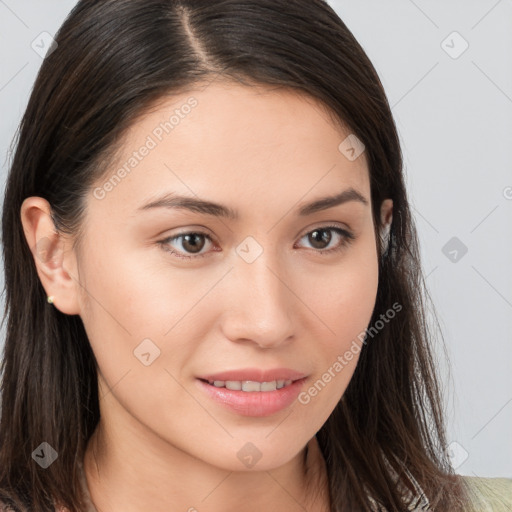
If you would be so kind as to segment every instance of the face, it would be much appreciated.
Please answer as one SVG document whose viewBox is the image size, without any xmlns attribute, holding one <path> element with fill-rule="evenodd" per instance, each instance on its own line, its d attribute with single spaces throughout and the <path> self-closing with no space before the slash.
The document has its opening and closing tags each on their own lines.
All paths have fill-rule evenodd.
<svg viewBox="0 0 512 512">
<path fill-rule="evenodd" d="M 162 101 L 130 128 L 117 161 L 88 196 L 83 247 L 69 266 L 79 282 L 75 289 L 77 312 L 83 320 L 99 369 L 102 420 L 116 426 L 119 435 L 135 436 L 160 454 L 173 447 L 225 470 L 245 471 L 247 456 L 259 457 L 258 468 L 264 471 L 291 461 L 323 425 L 346 389 L 357 363 L 362 333 L 368 325 L 375 303 L 378 281 L 377 251 L 373 225 L 368 170 L 364 153 L 352 160 L 338 148 L 349 134 L 336 127 L 318 104 L 293 92 L 216 83 Z M 276 391 L 239 391 L 219 388 L 201 380 L 211 377 L 235 389 L 241 380 L 299 380 Z M 344 193 L 345 201 L 305 208 L 321 199 Z M 207 207 L 177 202 L 178 196 L 223 205 Z M 239 370 L 236 375 L 216 375 Z M 257 373 L 277 369 L 275 374 Z"/>
</svg>

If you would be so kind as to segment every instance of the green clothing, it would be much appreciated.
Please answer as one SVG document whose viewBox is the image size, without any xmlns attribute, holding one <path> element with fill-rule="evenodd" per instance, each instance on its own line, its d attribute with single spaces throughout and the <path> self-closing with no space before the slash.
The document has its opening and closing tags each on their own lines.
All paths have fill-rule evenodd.
<svg viewBox="0 0 512 512">
<path fill-rule="evenodd" d="M 491 478 L 464 476 L 463 480 L 474 503 L 474 512 L 512 512 L 512 478 Z"/>
</svg>

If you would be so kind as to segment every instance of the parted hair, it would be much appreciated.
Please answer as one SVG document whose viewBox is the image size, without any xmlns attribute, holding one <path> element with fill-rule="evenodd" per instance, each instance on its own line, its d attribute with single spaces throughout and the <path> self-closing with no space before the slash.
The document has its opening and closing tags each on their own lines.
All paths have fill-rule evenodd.
<svg viewBox="0 0 512 512">
<path fill-rule="evenodd" d="M 324 0 L 80 0 L 55 36 L 57 47 L 44 59 L 17 133 L 6 186 L 2 219 L 3 253 L 5 273 L 5 341 L 1 370 L 0 469 L 0 500 L 19 511 L 47 511 L 59 503 L 76 512 L 83 506 L 79 469 L 89 439 L 99 421 L 97 364 L 79 315 L 65 315 L 49 304 L 34 265 L 34 248 L 27 245 L 19 215 L 23 199 L 37 195 L 49 201 L 56 230 L 75 236 L 79 245 L 86 200 L 92 185 L 104 176 L 126 130 L 158 100 L 209 80 L 233 80 L 249 87 L 260 84 L 297 91 L 319 100 L 326 110 L 365 145 L 379 262 L 378 290 L 371 326 L 397 302 L 403 309 L 362 345 L 357 367 L 345 393 L 316 436 L 327 466 L 331 511 L 408 510 L 405 488 L 419 494 L 408 475 L 412 476 L 435 511 L 467 510 L 463 486 L 451 467 L 447 451 L 442 393 L 433 347 L 435 333 L 427 319 L 427 293 L 421 268 L 418 241 L 405 189 L 401 146 L 389 103 L 376 71 L 359 43 L 333 9 Z M 380 236 L 380 205 L 385 198 L 393 199 L 393 218 L 385 251 Z M 36 463 L 31 454 L 44 440 L 58 452 L 58 458 L 45 470 Z"/>
</svg>

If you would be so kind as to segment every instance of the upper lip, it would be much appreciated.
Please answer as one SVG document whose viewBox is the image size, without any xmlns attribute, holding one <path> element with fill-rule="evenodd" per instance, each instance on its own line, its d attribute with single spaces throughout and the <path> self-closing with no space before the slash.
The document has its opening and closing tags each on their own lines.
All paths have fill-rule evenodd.
<svg viewBox="0 0 512 512">
<path fill-rule="evenodd" d="M 283 368 L 267 369 L 267 370 L 255 368 L 247 368 L 243 369 L 229 370 L 213 374 L 209 374 L 198 377 L 200 379 L 210 381 L 244 381 L 267 382 L 271 382 L 275 380 L 290 380 L 295 381 L 303 378 L 307 375 L 291 369 Z"/>
</svg>

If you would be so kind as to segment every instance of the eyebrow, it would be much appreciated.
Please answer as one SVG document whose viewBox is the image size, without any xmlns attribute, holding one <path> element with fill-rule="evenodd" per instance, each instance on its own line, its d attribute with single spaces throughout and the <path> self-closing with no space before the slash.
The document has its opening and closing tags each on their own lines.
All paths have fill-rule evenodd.
<svg viewBox="0 0 512 512">
<path fill-rule="evenodd" d="M 213 216 L 234 220 L 239 219 L 239 213 L 235 210 L 227 206 L 195 197 L 179 195 L 172 193 L 168 193 L 143 205 L 136 211 L 145 211 L 157 208 L 182 209 Z M 329 196 L 317 199 L 309 203 L 302 205 L 298 210 L 298 215 L 302 217 L 349 202 L 355 201 L 368 206 L 368 201 L 363 195 L 353 188 L 349 188 L 336 195 Z"/>
</svg>

